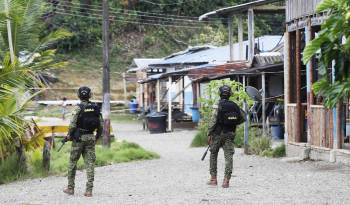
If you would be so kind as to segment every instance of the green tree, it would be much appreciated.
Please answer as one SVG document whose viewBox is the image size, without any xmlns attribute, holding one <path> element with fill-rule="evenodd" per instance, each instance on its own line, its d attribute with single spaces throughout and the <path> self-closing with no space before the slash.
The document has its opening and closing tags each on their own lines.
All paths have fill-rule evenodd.
<svg viewBox="0 0 350 205">
<path fill-rule="evenodd" d="M 321 28 L 318 37 L 311 41 L 305 48 L 303 54 L 303 60 L 305 64 L 311 61 L 314 56 L 319 62 L 319 70 L 324 77 L 314 84 L 313 87 L 315 93 L 323 97 L 325 106 L 329 108 L 335 107 L 338 102 L 342 102 L 344 98 L 349 97 L 350 93 L 350 75 L 349 77 L 350 69 L 350 0 L 323 0 L 317 8 L 317 12 L 326 12 L 329 16 Z M 329 69 L 333 63 L 334 72 L 333 76 L 329 74 Z"/>
<path fill-rule="evenodd" d="M 0 59 L 2 62 L 0 66 L 0 159 L 3 159 L 12 153 L 17 151 L 21 161 L 23 158 L 23 149 L 32 149 L 41 145 L 42 139 L 40 136 L 27 134 L 29 123 L 24 119 L 23 112 L 27 104 L 37 93 L 30 88 L 42 86 L 42 82 L 38 76 L 39 72 L 45 69 L 60 67 L 63 64 L 54 61 L 54 57 L 55 51 L 49 49 L 51 44 L 70 35 L 70 33 L 63 30 L 57 30 L 46 36 L 41 36 L 41 29 L 44 27 L 41 18 L 45 10 L 45 2 L 42 0 L 8 0 L 8 11 L 4 11 L 4 0 L 0 0 Z M 21 61 L 16 57 L 11 61 L 9 53 L 9 43 L 7 24 L 8 19 L 11 22 L 12 42 L 15 56 L 19 56 L 20 52 L 24 51 L 28 54 L 22 57 Z"/>
</svg>

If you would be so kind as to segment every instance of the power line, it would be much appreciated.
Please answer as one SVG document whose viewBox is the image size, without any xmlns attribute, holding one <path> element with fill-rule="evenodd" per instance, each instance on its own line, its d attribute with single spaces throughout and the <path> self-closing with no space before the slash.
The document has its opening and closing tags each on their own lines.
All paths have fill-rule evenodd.
<svg viewBox="0 0 350 205">
<path fill-rule="evenodd" d="M 176 21 L 182 22 L 186 22 L 202 24 L 210 21 L 202 21 L 187 19 L 182 19 L 165 17 L 155 16 L 145 15 L 143 14 L 127 13 L 111 11 L 110 13 L 126 15 L 130 16 L 145 17 L 160 19 Z M 87 8 L 83 8 L 90 11 L 102 12 L 103 11 L 99 9 Z M 80 9 L 80 7 L 75 6 L 71 6 L 68 8 Z M 64 6 L 60 5 L 57 6 L 60 8 L 64 8 Z M 212 23 L 216 23 L 214 22 L 209 22 Z"/>
<path fill-rule="evenodd" d="M 193 25 L 198 26 L 198 24 L 203 24 L 203 22 L 195 22 L 191 20 L 189 20 L 186 22 L 185 22 L 182 20 L 181 20 L 170 18 L 157 17 L 156 19 L 161 19 L 158 21 L 151 19 L 139 19 L 137 20 L 147 21 L 153 23 L 157 23 L 161 22 L 172 23 L 172 21 L 176 21 L 176 23 L 186 23 L 186 25 L 191 24 L 195 24 Z M 55 8 L 63 12 L 70 12 L 72 11 L 67 11 L 63 8 L 61 7 L 57 7 Z M 100 14 L 94 13 L 89 13 L 89 15 L 98 15 Z M 75 11 L 77 12 L 84 13 L 83 11 Z M 112 16 L 117 18 L 117 16 L 114 15 Z M 134 15 L 137 17 L 140 17 L 136 15 Z M 93 10 L 96 11 L 100 11 L 98 10 Z M 119 16 L 118 17 L 119 19 Z"/>
<path fill-rule="evenodd" d="M 110 8 L 110 10 L 117 12 L 127 11 L 130 12 L 140 14 L 146 14 L 154 16 L 174 17 L 178 18 L 193 19 L 198 21 L 198 17 L 188 16 L 179 15 L 163 14 L 151 12 L 146 12 L 135 10 L 124 9 L 118 8 Z M 78 3 L 71 2 L 67 2 L 65 3 L 77 6 L 87 6 L 82 8 L 82 9 L 86 9 L 87 8 L 92 7 L 102 10 L 102 6 L 94 4 L 88 5 L 90 4 Z M 222 20 L 225 18 L 213 18 L 212 19 Z M 70 7 L 67 5 L 63 5 L 61 6 Z M 52 3 L 51 3 L 51 4 L 56 5 Z M 59 4 L 55 4 L 57 5 L 59 5 Z"/>
<path fill-rule="evenodd" d="M 177 25 L 171 24 L 173 25 L 168 24 L 152 23 L 144 22 L 140 22 L 125 20 L 116 19 L 112 19 L 109 21 L 116 22 L 123 22 L 132 24 L 145 25 L 159 26 L 172 27 L 184 28 L 193 29 L 198 29 L 202 27 L 188 26 L 181 25 Z M 86 16 L 77 14 L 67 13 L 65 12 L 57 11 L 54 13 L 65 15 L 80 17 L 85 18 L 95 19 L 102 20 L 102 16 Z"/>
<path fill-rule="evenodd" d="M 167 25 L 184 26 L 188 27 L 190 25 L 176 24 L 171 23 L 173 22 L 165 21 L 147 20 L 148 19 L 143 20 L 135 19 L 136 20 L 131 19 L 131 20 L 126 19 L 122 19 L 116 16 L 111 15 L 110 17 L 111 21 L 115 20 L 121 22 L 129 22 L 130 24 L 130 21 L 142 23 L 147 23 Z M 82 14 L 84 12 L 78 11 L 73 11 L 75 12 L 69 11 L 71 12 L 63 10 L 65 9 L 58 8 L 57 10 L 60 12 L 72 14 L 78 13 L 78 15 Z M 99 14 L 93 13 L 90 13 L 90 16 L 95 17 L 103 17 Z M 193 26 L 197 26 L 198 27 L 197 25 L 193 25 Z M 137 21 L 138 20 L 140 21 Z"/>
<path fill-rule="evenodd" d="M 143 2 L 155 5 L 163 6 L 170 5 L 179 5 L 185 3 L 183 1 L 175 3 L 156 3 L 151 1 L 145 0 L 140 0 L 140 2 Z"/>
</svg>

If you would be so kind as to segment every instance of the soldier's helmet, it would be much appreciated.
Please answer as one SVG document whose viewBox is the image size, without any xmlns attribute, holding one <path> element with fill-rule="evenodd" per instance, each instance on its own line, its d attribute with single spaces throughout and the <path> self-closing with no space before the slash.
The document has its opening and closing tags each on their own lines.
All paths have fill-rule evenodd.
<svg viewBox="0 0 350 205">
<path fill-rule="evenodd" d="M 83 100 L 87 100 L 91 98 L 91 89 L 89 87 L 85 86 L 81 87 L 78 90 L 78 95 L 79 99 Z"/>
<path fill-rule="evenodd" d="M 226 85 L 222 86 L 219 88 L 220 97 L 223 99 L 229 99 L 231 97 L 232 93 L 232 92 L 230 87 Z"/>
</svg>

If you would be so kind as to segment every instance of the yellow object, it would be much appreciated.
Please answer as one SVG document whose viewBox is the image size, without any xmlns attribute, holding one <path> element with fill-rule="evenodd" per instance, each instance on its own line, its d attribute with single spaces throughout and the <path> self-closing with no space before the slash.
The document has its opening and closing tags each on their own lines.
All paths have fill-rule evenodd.
<svg viewBox="0 0 350 205">
<path fill-rule="evenodd" d="M 68 132 L 69 128 L 69 123 L 71 123 L 67 120 L 63 120 L 59 118 L 35 117 L 33 117 L 33 119 L 36 123 L 39 129 L 43 134 L 43 135 L 45 138 L 54 136 L 66 136 Z M 111 126 L 111 133 L 113 133 L 112 128 Z"/>
</svg>

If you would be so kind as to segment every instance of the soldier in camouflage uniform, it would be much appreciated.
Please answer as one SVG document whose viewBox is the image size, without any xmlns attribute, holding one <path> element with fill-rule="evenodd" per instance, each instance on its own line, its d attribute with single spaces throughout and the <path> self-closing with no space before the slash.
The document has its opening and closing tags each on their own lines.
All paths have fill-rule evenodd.
<svg viewBox="0 0 350 205">
<path fill-rule="evenodd" d="M 74 194 L 75 181 L 75 177 L 77 166 L 77 162 L 82 154 L 85 163 L 87 176 L 86 191 L 84 195 L 88 197 L 92 196 L 93 183 L 94 179 L 94 169 L 96 156 L 95 155 L 95 144 L 98 138 L 101 136 L 103 127 L 103 119 L 100 113 L 97 120 L 98 123 L 95 136 L 92 131 L 87 131 L 83 129 L 78 127 L 81 116 L 83 109 L 90 105 L 97 106 L 89 101 L 91 94 L 91 90 L 87 87 L 81 87 L 78 91 L 78 96 L 81 101 L 80 105 L 75 109 L 74 115 L 71 121 L 69 129 L 69 133 L 65 140 L 72 140 L 72 144 L 69 162 L 68 173 L 68 187 L 62 191 L 67 194 L 72 195 Z M 75 133 L 78 131 L 80 132 L 79 136 Z"/>
<path fill-rule="evenodd" d="M 235 125 L 226 127 L 228 126 L 219 122 L 223 121 L 220 119 L 221 115 L 220 112 L 223 112 L 222 107 L 223 101 L 228 102 L 235 105 L 228 110 L 224 110 L 225 113 L 229 113 L 230 109 L 238 111 L 241 116 L 241 111 L 237 105 L 231 101 L 229 101 L 230 96 L 232 95 L 230 87 L 226 86 L 222 86 L 220 89 L 220 97 L 221 99 L 219 103 L 213 106 L 213 112 L 211 118 L 209 122 L 208 143 L 210 146 L 210 172 L 211 178 L 208 183 L 208 185 L 217 186 L 217 161 L 219 149 L 222 147 L 224 151 L 225 163 L 225 174 L 222 186 L 224 188 L 229 188 L 229 181 L 231 177 L 233 167 L 233 163 L 234 145 L 233 143 L 235 131 Z"/>
</svg>

